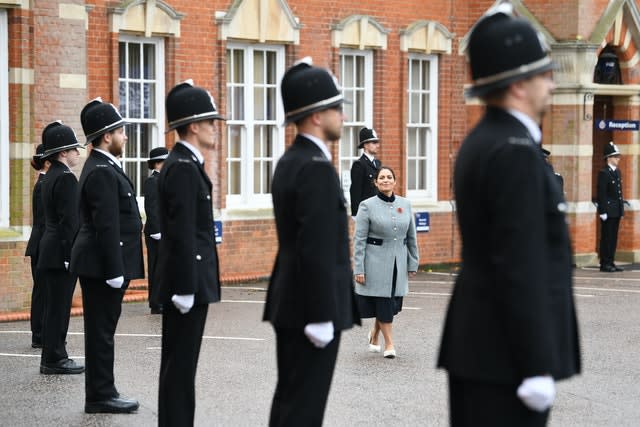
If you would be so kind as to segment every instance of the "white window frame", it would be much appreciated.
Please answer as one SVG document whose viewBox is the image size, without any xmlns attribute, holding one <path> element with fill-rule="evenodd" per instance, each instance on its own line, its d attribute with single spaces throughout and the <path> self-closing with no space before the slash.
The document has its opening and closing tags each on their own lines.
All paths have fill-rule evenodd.
<svg viewBox="0 0 640 427">
<path fill-rule="evenodd" d="M 141 44 L 151 44 L 155 45 L 155 64 L 156 76 L 154 81 L 156 85 L 155 96 L 155 119 L 145 118 L 130 118 L 125 111 L 121 111 L 122 116 L 130 123 L 151 123 L 152 134 L 150 137 L 150 142 L 149 151 L 153 148 L 164 146 L 165 120 L 165 108 L 164 104 L 165 96 L 165 59 L 164 41 L 162 38 L 125 35 L 120 35 L 118 42 Z M 146 167 L 144 162 L 148 159 L 148 152 L 144 153 L 140 152 L 138 157 L 132 158 L 126 158 L 126 148 L 122 158 L 124 168 L 126 163 L 135 162 L 140 169 L 135 176 L 129 176 L 134 185 L 137 194 L 137 198 L 140 206 L 143 206 L 143 185 L 150 172 Z M 118 87 L 122 79 L 118 76 Z M 135 80 L 143 80 L 143 76 Z"/>
<path fill-rule="evenodd" d="M 5 228 L 10 226 L 10 208 L 9 143 L 9 111 L 8 88 L 8 22 L 6 9 L 1 9 L 0 12 L 0 226 Z"/>
<path fill-rule="evenodd" d="M 355 121 L 348 113 L 356 104 L 348 104 L 344 105 L 345 116 L 343 133 L 338 148 L 338 170 L 343 191 L 346 198 L 350 201 L 349 188 L 351 183 L 350 172 L 351 166 L 362 154 L 362 149 L 357 148 L 359 141 L 358 131 L 362 126 L 372 127 L 373 117 L 373 51 L 369 50 L 344 49 L 340 49 L 339 69 L 339 81 L 344 92 L 344 84 L 347 80 L 344 74 L 343 63 L 343 57 L 348 56 L 359 56 L 364 58 L 364 119 Z M 351 134 L 345 132 L 347 127 L 353 127 L 357 130 Z M 350 156 L 343 156 L 342 154 L 345 149 L 354 154 Z M 349 147 L 344 147 L 345 144 L 349 144 Z"/>
<path fill-rule="evenodd" d="M 405 161 L 406 191 L 407 197 L 414 201 L 433 202 L 437 202 L 438 164 L 438 146 L 438 55 L 409 54 L 407 62 L 406 86 L 407 100 L 406 105 L 407 111 L 405 127 L 406 154 Z M 411 123 L 411 63 L 412 60 L 426 61 L 430 63 L 429 70 L 429 113 L 430 111 L 429 123 L 420 124 L 422 123 L 415 124 Z M 430 130 L 430 136 L 426 144 L 426 152 L 419 155 L 413 158 L 424 158 L 423 168 L 426 168 L 426 184 L 424 188 L 409 190 L 409 140 L 409 133 L 410 129 L 415 127 L 426 128 Z"/>
<path fill-rule="evenodd" d="M 226 50 L 243 50 L 244 114 L 244 120 L 233 119 L 232 111 L 227 111 L 226 129 L 228 133 L 235 127 L 241 127 L 240 168 L 240 194 L 229 194 L 230 152 L 229 146 L 232 142 L 232 138 L 227 134 L 226 149 L 227 174 L 225 181 L 226 208 L 257 209 L 272 207 L 272 193 L 254 193 L 254 161 L 253 142 L 255 126 L 272 120 L 254 120 L 254 82 L 253 51 L 271 51 L 276 53 L 276 106 L 274 123 L 276 135 L 273 149 L 271 174 L 274 172 L 277 162 L 284 152 L 285 130 L 282 126 L 284 119 L 284 113 L 280 93 L 280 82 L 285 70 L 285 48 L 281 45 L 228 43 Z M 226 87 L 230 87 L 229 76 L 227 76 Z M 227 97 L 232 96 L 227 88 Z M 233 103 L 233 98 L 228 100 Z"/>
</svg>

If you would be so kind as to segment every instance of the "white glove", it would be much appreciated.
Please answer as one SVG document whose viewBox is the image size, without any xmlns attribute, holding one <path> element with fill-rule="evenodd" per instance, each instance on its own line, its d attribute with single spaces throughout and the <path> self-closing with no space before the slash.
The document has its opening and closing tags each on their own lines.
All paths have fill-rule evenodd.
<svg viewBox="0 0 640 427">
<path fill-rule="evenodd" d="M 115 289 L 119 289 L 123 286 L 124 282 L 124 278 L 123 276 L 119 276 L 111 279 L 107 279 L 106 282 L 109 286 Z"/>
<path fill-rule="evenodd" d="M 333 322 L 329 321 L 329 322 L 316 323 L 312 323 L 305 325 L 304 332 L 308 339 L 318 348 L 324 348 L 333 340 L 334 336 L 334 327 Z"/>
<path fill-rule="evenodd" d="M 352 219 L 355 223 L 356 219 L 356 216 L 351 216 Z"/>
<path fill-rule="evenodd" d="M 69 268 L 69 263 L 68 261 L 64 261 L 64 266 L 66 271 L 67 270 L 68 272 Z"/>
<path fill-rule="evenodd" d="M 178 295 L 174 294 L 171 299 L 177 309 L 183 314 L 188 313 L 194 304 L 194 294 L 184 295 Z"/>
<path fill-rule="evenodd" d="M 156 240 L 160 240 L 161 238 L 161 233 L 154 233 L 149 235 L 152 239 Z"/>
<path fill-rule="evenodd" d="M 607 213 L 606 213 L 599 215 L 602 221 L 606 221 L 608 217 Z"/>
<path fill-rule="evenodd" d="M 528 408 L 538 412 L 542 412 L 548 409 L 553 404 L 556 393 L 554 381 L 551 376 L 537 376 L 524 379 L 522 383 L 517 390 L 517 395 Z"/>
</svg>

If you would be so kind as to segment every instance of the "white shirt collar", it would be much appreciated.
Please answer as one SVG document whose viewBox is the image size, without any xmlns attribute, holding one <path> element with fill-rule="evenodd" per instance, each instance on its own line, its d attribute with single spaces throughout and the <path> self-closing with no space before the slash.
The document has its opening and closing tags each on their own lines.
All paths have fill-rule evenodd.
<svg viewBox="0 0 640 427">
<path fill-rule="evenodd" d="M 365 151 L 363 151 L 363 154 L 373 163 L 374 159 L 375 161 L 375 156 L 374 156 L 370 154 Z"/>
<path fill-rule="evenodd" d="M 187 142 L 182 140 L 176 142 L 183 145 L 190 150 L 197 159 L 201 165 L 204 163 L 204 158 L 200 151 L 194 146 Z"/>
<path fill-rule="evenodd" d="M 320 139 L 312 135 L 305 133 L 301 133 L 301 135 L 307 138 L 320 148 L 323 153 L 328 160 L 331 161 L 332 159 L 331 153 L 329 151 L 325 143 Z"/>
<path fill-rule="evenodd" d="M 611 168 L 615 173 L 615 171 L 617 168 L 616 166 L 612 164 L 608 164 L 609 168 Z"/>
<path fill-rule="evenodd" d="M 539 126 L 535 122 L 535 121 L 525 114 L 519 111 L 513 109 L 509 109 L 508 112 L 522 123 L 526 127 L 534 141 L 538 144 L 541 144 L 542 133 Z"/>
<path fill-rule="evenodd" d="M 120 160 L 118 159 L 110 153 L 101 149 L 97 148 L 93 148 L 93 150 L 95 150 L 105 155 L 106 156 L 115 163 L 118 167 L 122 168 L 122 166 Z"/>
</svg>

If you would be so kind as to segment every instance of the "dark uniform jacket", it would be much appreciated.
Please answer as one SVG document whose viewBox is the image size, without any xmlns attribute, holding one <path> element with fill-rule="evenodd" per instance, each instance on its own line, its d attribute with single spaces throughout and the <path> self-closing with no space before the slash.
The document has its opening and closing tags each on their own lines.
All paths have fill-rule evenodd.
<svg viewBox="0 0 640 427">
<path fill-rule="evenodd" d="M 64 262 L 70 262 L 72 245 L 78 231 L 79 224 L 77 208 L 77 196 L 78 180 L 71 170 L 64 164 L 57 160 L 51 160 L 51 165 L 42 183 L 42 200 L 45 217 L 46 227 L 40 243 L 38 263 L 38 269 L 65 269 Z"/>
<path fill-rule="evenodd" d="M 159 171 L 154 170 L 149 177 L 145 180 L 144 187 L 144 201 L 146 217 L 146 221 L 144 227 L 144 232 L 146 236 L 150 236 L 152 234 L 160 233 L 160 225 L 158 215 L 158 181 Z"/>
<path fill-rule="evenodd" d="M 142 223 L 132 183 L 122 169 L 104 154 L 96 150 L 92 150 L 84 165 L 79 182 L 79 195 L 80 229 L 72 249 L 71 268 L 77 275 L 105 280 L 123 276 L 126 281 L 144 277 L 141 235 Z"/>
<path fill-rule="evenodd" d="M 602 214 L 606 213 L 609 218 L 615 218 L 622 217 L 624 213 L 624 203 L 622 193 L 620 170 L 618 167 L 615 171 L 607 165 L 598 173 L 597 188 L 598 214 Z"/>
<path fill-rule="evenodd" d="M 155 303 L 170 304 L 172 295 L 195 295 L 194 305 L 220 301 L 219 264 L 215 242 L 212 200 L 212 184 L 203 167 L 187 146 L 177 143 L 166 160 L 158 178 L 158 199 L 161 239 L 159 243 L 158 263 L 155 271 L 158 289 Z"/>
<path fill-rule="evenodd" d="M 279 246 L 268 290 L 263 320 L 269 321 L 277 328 L 292 328 L 303 329 L 305 324 L 332 321 L 337 332 L 361 323 L 353 295 L 346 203 L 334 166 L 313 142 L 298 134 L 294 142 L 278 162 L 273 178 L 272 195 Z"/>
<path fill-rule="evenodd" d="M 376 188 L 373 183 L 374 178 L 377 171 L 377 167 L 367 156 L 363 154 L 357 161 L 353 163 L 351 170 L 351 185 L 350 189 L 351 209 L 352 216 L 356 215 L 360 202 L 369 198 L 376 194 Z"/>
<path fill-rule="evenodd" d="M 46 175 L 41 173 L 40 173 L 36 182 L 34 185 L 32 195 L 32 230 L 26 247 L 25 256 L 37 257 L 41 238 L 44 233 L 45 227 L 45 219 L 41 193 L 42 183 Z"/>
<path fill-rule="evenodd" d="M 518 385 L 524 378 L 550 373 L 556 380 L 566 378 L 580 372 L 581 366 L 577 325 L 572 286 L 572 264 L 568 229 L 565 216 L 566 204 L 556 178 L 523 124 L 504 110 L 489 107 L 486 113 L 461 146 L 455 166 L 454 179 L 458 221 L 462 238 L 462 269 L 457 279 L 447 313 L 442 339 L 438 365 L 447 369 L 451 375 L 467 380 Z"/>
</svg>

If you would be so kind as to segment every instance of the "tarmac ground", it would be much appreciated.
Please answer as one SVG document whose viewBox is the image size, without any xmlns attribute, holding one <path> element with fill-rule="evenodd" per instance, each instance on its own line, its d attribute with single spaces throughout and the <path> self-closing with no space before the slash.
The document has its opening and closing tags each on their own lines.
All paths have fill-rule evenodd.
<svg viewBox="0 0 640 427">
<path fill-rule="evenodd" d="M 372 321 L 365 318 L 363 327 L 344 332 L 325 417 L 325 426 L 448 426 L 446 373 L 435 368 L 443 319 L 455 274 L 424 272 L 412 279 L 403 310 L 394 320 L 394 337 L 398 358 L 385 360 L 380 353 L 367 353 L 367 331 Z M 29 321 L 0 323 L 0 426 L 157 426 L 157 399 L 160 346 L 161 316 L 150 315 L 146 302 L 124 303 L 116 337 L 115 379 L 122 396 L 138 399 L 141 405 L 138 413 L 130 415 L 84 414 L 84 375 L 57 376 L 39 374 L 40 351 L 30 347 Z M 583 354 L 583 375 L 558 383 L 558 393 L 549 426 L 640 426 L 640 266 L 627 266 L 622 273 L 601 273 L 596 269 L 576 269 L 574 283 Z M 266 282 L 223 287 L 222 302 L 210 306 L 197 373 L 196 405 L 196 426 L 266 426 L 276 379 L 275 340 L 271 326 L 261 321 Z M 68 350 L 71 357 L 83 363 L 83 317 L 71 317 L 68 338 Z"/>
</svg>

